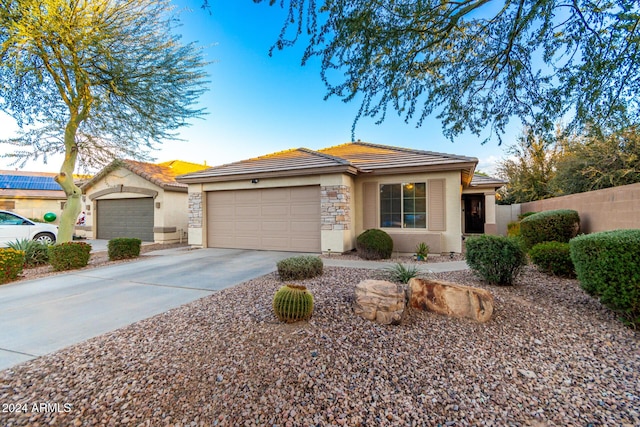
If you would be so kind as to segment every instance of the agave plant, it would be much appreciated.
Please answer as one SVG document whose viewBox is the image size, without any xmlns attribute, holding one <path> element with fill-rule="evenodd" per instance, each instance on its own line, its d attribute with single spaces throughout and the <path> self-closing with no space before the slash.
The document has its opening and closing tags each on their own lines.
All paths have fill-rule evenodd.
<svg viewBox="0 0 640 427">
<path fill-rule="evenodd" d="M 406 266 L 400 263 L 396 263 L 395 265 L 387 268 L 385 270 L 388 274 L 391 281 L 395 282 L 399 282 L 405 284 L 412 278 L 431 273 L 430 271 L 425 272 L 419 269 L 417 266 L 413 265 Z"/>
<path fill-rule="evenodd" d="M 9 242 L 7 246 L 15 250 L 24 251 L 25 267 L 32 267 L 48 263 L 49 258 L 47 245 L 44 244 L 38 241 L 28 239 L 20 239 L 13 242 Z"/>
</svg>

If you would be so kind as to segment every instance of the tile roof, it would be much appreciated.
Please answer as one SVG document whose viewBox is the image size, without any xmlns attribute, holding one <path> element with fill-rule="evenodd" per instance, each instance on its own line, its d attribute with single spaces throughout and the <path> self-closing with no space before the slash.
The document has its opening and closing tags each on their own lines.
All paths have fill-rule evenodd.
<svg viewBox="0 0 640 427">
<path fill-rule="evenodd" d="M 342 158 L 347 160 L 360 169 L 364 171 L 370 171 L 394 168 L 405 168 L 415 166 L 452 165 L 459 163 L 477 163 L 478 159 L 470 157 L 420 150 L 389 146 L 360 142 L 352 142 L 331 147 L 319 150 L 319 152 Z"/>
<path fill-rule="evenodd" d="M 305 148 L 293 149 L 219 166 L 178 177 L 179 182 L 197 182 L 220 181 L 234 177 L 289 176 L 316 173 L 347 172 L 355 175 L 362 172 L 387 173 L 397 173 L 408 172 L 411 168 L 439 170 L 448 169 L 462 169 L 464 183 L 468 184 L 478 161 L 476 158 L 419 150 L 357 142 L 352 142 L 315 151 Z"/>
<path fill-rule="evenodd" d="M 212 178 L 250 175 L 256 177 L 267 174 L 271 176 L 280 174 L 289 175 L 307 173 L 313 170 L 320 170 L 335 169 L 341 171 L 350 171 L 355 172 L 356 168 L 348 161 L 338 157 L 304 148 L 297 148 L 249 159 L 214 167 L 202 171 L 180 176 L 179 181 L 195 181 L 201 178 Z"/>
<path fill-rule="evenodd" d="M 487 176 L 475 174 L 472 179 L 471 184 L 470 182 L 470 187 L 493 187 L 498 188 L 508 183 L 507 182 L 498 178 Z"/>
<path fill-rule="evenodd" d="M 198 165 L 189 162 L 175 163 L 180 161 L 173 161 L 160 164 L 155 164 L 130 160 L 124 160 L 116 159 L 104 168 L 90 180 L 86 182 L 82 185 L 83 190 L 88 188 L 108 174 L 119 167 L 123 167 L 166 190 L 186 192 L 188 186 L 175 180 L 182 170 L 181 167 L 193 169 Z M 203 165 L 199 165 L 200 170 L 208 167 Z M 171 165 L 176 164 L 177 172 Z"/>
</svg>

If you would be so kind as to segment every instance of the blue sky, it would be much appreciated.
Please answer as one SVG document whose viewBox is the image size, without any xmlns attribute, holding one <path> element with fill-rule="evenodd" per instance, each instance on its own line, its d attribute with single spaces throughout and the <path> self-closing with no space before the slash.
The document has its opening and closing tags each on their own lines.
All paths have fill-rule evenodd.
<svg viewBox="0 0 640 427">
<path fill-rule="evenodd" d="M 345 104 L 338 98 L 323 99 L 326 92 L 320 77 L 320 66 L 315 61 L 302 68 L 300 62 L 304 44 L 268 56 L 269 48 L 277 38 L 286 12 L 267 3 L 254 4 L 251 0 L 211 1 L 211 15 L 200 8 L 201 0 L 178 0 L 183 26 L 179 28 L 185 41 L 196 41 L 205 48 L 207 59 L 213 62 L 208 68 L 210 76 L 209 91 L 202 96 L 200 103 L 209 113 L 204 119 L 193 120 L 191 126 L 180 131 L 181 141 L 167 141 L 153 155 L 158 162 L 179 159 L 213 166 L 292 148 L 303 147 L 318 149 L 351 141 L 351 127 L 359 105 L 357 100 Z M 453 143 L 442 135 L 441 124 L 432 116 L 419 129 L 412 123 L 407 124 L 391 110 L 382 124 L 376 125 L 372 119 L 360 119 L 354 138 L 368 142 L 478 157 L 478 169 L 492 173 L 495 162 L 503 157 L 506 146 L 515 142 L 520 130 L 519 123 L 512 123 L 501 147 L 496 139 L 481 145 L 481 138 L 469 134 L 458 136 Z M 23 169 L 38 171 L 58 171 L 62 159 L 54 157 L 45 165 L 40 162 L 29 162 Z M 0 116 L 0 139 L 11 136 L 16 128 L 6 116 Z M 0 169 L 13 169 L 6 159 L 0 159 Z"/>
</svg>

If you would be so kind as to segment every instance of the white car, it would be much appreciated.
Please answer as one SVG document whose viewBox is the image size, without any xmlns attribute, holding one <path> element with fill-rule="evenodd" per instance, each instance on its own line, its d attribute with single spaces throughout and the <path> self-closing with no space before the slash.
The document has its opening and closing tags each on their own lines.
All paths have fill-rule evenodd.
<svg viewBox="0 0 640 427">
<path fill-rule="evenodd" d="M 58 227 L 51 224 L 34 222 L 12 212 L 0 210 L 0 247 L 7 247 L 9 243 L 24 239 L 32 239 L 47 244 L 52 244 L 56 242 L 58 231 Z"/>
</svg>

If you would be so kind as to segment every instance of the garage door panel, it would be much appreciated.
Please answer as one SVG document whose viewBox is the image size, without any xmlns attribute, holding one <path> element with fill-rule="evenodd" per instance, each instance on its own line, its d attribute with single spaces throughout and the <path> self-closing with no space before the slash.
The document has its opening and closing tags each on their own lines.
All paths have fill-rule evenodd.
<svg viewBox="0 0 640 427">
<path fill-rule="evenodd" d="M 318 211 L 319 209 L 317 205 L 309 204 L 305 204 L 303 205 L 295 205 L 291 207 L 291 214 L 295 216 L 310 216 L 315 215 Z"/>
<path fill-rule="evenodd" d="M 320 186 L 304 187 L 208 192 L 207 198 L 208 246 L 216 247 L 315 252 L 320 252 Z M 220 205 L 224 205 L 228 208 L 224 209 Z"/>
<path fill-rule="evenodd" d="M 253 218 L 260 213 L 260 206 L 256 204 L 241 206 L 237 206 L 232 210 L 235 212 L 236 218 Z"/>
<path fill-rule="evenodd" d="M 290 200 L 290 188 L 276 188 L 274 189 L 267 189 L 270 191 L 262 191 L 261 196 L 261 200 L 266 203 L 273 202 L 277 202 L 284 203 L 288 204 Z"/>
<path fill-rule="evenodd" d="M 217 218 L 224 218 L 225 216 L 232 215 L 235 213 L 235 209 L 231 206 L 222 204 L 220 204 L 210 208 L 213 210 L 209 213 Z"/>
<path fill-rule="evenodd" d="M 256 233 L 260 231 L 260 224 L 255 221 L 238 221 L 234 223 L 233 228 L 229 228 L 230 230 L 233 229 L 237 234 L 241 234 Z"/>
<path fill-rule="evenodd" d="M 289 205 L 263 205 L 261 209 L 261 214 L 264 216 L 287 217 L 289 216 Z"/>
<path fill-rule="evenodd" d="M 144 241 L 154 241 L 153 229 L 154 221 L 154 207 L 152 198 L 128 198 L 126 199 L 118 199 L 98 200 L 96 205 L 97 225 L 97 238 L 102 239 L 111 239 L 119 237 L 123 237 L 138 238 Z"/>
</svg>

